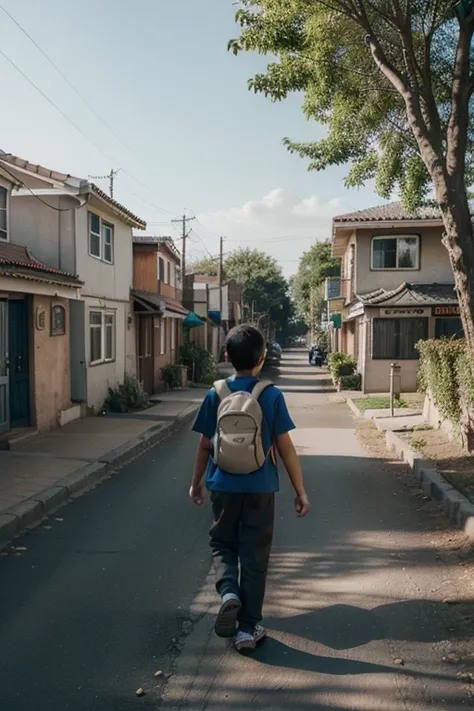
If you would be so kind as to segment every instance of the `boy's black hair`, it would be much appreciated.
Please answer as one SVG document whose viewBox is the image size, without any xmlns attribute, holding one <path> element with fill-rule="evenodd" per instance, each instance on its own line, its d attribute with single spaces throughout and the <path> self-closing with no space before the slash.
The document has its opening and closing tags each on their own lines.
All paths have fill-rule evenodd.
<svg viewBox="0 0 474 711">
<path fill-rule="evenodd" d="M 265 342 L 263 336 L 259 330 L 252 325 L 242 324 L 233 328 L 229 333 L 226 340 L 226 350 L 230 361 L 237 372 L 246 371 L 251 370 L 256 367 L 265 350 Z"/>
</svg>

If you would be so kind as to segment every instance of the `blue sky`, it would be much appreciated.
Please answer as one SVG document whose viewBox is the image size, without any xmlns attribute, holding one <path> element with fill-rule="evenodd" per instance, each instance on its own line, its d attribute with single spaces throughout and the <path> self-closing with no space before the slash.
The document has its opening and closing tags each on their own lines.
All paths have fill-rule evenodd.
<svg viewBox="0 0 474 711">
<path fill-rule="evenodd" d="M 315 240 L 330 235 L 330 216 L 377 203 L 371 188 L 350 192 L 343 187 L 344 168 L 334 168 L 320 174 L 307 172 L 305 162 L 287 153 L 281 143 L 283 135 L 306 141 L 323 135 L 323 129 L 303 118 L 298 95 L 277 105 L 247 91 L 247 79 L 266 65 L 266 58 L 248 54 L 235 57 L 226 51 L 227 41 L 239 33 L 234 23 L 235 6 L 232 0 L 134 0 L 83 0 L 79 5 L 61 0 L 0 0 L 2 5 L 41 46 L 108 126 L 104 125 L 74 93 L 19 28 L 0 10 L 1 50 L 78 126 L 82 135 L 59 114 L 4 57 L 0 55 L 2 83 L 1 148 L 29 160 L 79 176 L 102 175 L 112 168 L 122 168 L 117 180 L 116 197 L 150 223 L 149 233 L 176 234 L 169 221 L 185 209 L 199 218 L 189 244 L 191 257 L 216 251 L 218 233 L 227 235 L 227 251 L 241 244 L 257 246 L 278 258 L 287 275 L 296 269 L 298 256 Z"/>
</svg>

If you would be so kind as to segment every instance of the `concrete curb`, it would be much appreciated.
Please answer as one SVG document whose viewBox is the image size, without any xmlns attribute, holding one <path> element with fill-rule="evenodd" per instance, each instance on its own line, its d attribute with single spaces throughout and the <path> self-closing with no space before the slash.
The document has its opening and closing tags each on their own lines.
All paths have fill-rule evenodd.
<svg viewBox="0 0 474 711">
<path fill-rule="evenodd" d="M 462 529 L 469 540 L 474 542 L 474 504 L 450 484 L 438 471 L 431 460 L 423 459 L 419 453 L 404 441 L 394 432 L 386 431 L 386 443 L 389 450 L 394 452 L 410 466 L 426 495 L 438 502 L 440 506 L 457 526 Z"/>
<path fill-rule="evenodd" d="M 355 416 L 359 418 L 363 418 L 363 415 L 355 403 L 351 398 L 346 398 L 346 402 L 349 407 Z"/>
<path fill-rule="evenodd" d="M 32 497 L 0 513 L 0 549 L 6 546 L 13 537 L 25 529 L 35 527 L 50 513 L 75 496 L 79 495 L 89 488 L 97 484 L 106 477 L 112 475 L 115 470 L 159 443 L 193 419 L 199 408 L 200 404 L 193 404 L 185 409 L 171 422 L 161 425 L 154 425 L 141 435 L 126 442 L 122 445 L 102 456 L 95 462 L 77 470 L 57 481 L 55 485 L 48 487 Z"/>
</svg>

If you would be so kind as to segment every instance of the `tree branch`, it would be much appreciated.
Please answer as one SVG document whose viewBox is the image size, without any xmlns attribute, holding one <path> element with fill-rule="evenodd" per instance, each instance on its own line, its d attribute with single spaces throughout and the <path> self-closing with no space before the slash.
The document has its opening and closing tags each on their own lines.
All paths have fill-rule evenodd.
<svg viewBox="0 0 474 711">
<path fill-rule="evenodd" d="M 465 169 L 465 156 L 467 144 L 467 136 L 469 124 L 469 101 L 472 90 L 472 78 L 470 78 L 470 51 L 474 28 L 467 23 L 463 22 L 460 27 L 453 74 L 450 118 L 448 122 L 447 139 L 446 164 L 448 175 L 455 178 L 456 190 L 464 185 Z"/>
</svg>

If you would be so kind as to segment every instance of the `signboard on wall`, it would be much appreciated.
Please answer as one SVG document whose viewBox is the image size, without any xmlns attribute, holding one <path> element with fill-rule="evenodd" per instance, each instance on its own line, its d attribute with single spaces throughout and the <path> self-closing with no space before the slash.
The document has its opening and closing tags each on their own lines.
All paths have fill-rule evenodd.
<svg viewBox="0 0 474 711">
<path fill-rule="evenodd" d="M 336 299 L 340 299 L 341 295 L 341 278 L 337 277 L 326 278 L 325 287 L 325 300 L 330 301 Z"/>
<path fill-rule="evenodd" d="M 455 305 L 446 305 L 436 306 L 432 307 L 432 316 L 437 317 L 444 317 L 444 318 L 448 317 L 459 318 L 460 316 L 460 309 L 459 305 Z"/>
<path fill-rule="evenodd" d="M 432 314 L 430 308 L 422 307 L 407 307 L 387 308 L 381 307 L 379 315 L 382 318 L 388 318 L 392 317 L 396 318 L 403 317 L 428 317 Z"/>
<path fill-rule="evenodd" d="M 344 299 L 334 299 L 336 300 L 332 300 L 328 301 L 328 310 L 329 314 L 339 313 L 343 311 L 344 307 Z"/>
</svg>

